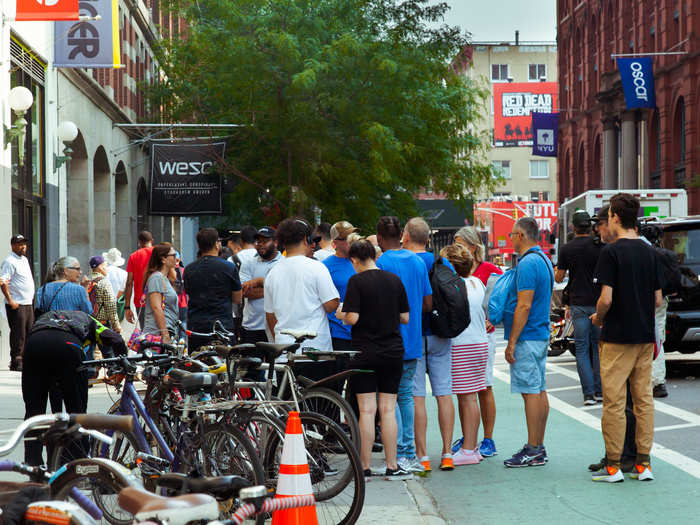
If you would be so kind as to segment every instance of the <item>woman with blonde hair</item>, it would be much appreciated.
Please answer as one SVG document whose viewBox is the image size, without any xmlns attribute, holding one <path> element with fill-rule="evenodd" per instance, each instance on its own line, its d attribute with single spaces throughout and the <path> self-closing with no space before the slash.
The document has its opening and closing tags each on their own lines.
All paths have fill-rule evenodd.
<svg viewBox="0 0 700 525">
<path fill-rule="evenodd" d="M 493 438 L 493 433 L 496 415 L 496 405 L 492 389 L 493 381 L 493 372 L 496 348 L 495 327 L 487 320 L 486 325 L 488 337 L 488 347 L 489 351 L 486 374 L 486 388 L 478 393 L 478 397 L 482 421 L 484 429 L 483 439 L 479 448 L 480 454 L 485 457 L 495 456 L 497 452 Z M 489 279 L 492 275 L 500 275 L 504 272 L 497 266 L 485 260 L 485 249 L 478 231 L 472 226 L 466 226 L 455 232 L 455 243 L 466 247 L 472 255 L 474 261 L 472 275 L 480 279 L 487 288 L 487 298 L 490 290 L 488 285 Z M 459 449 L 464 438 L 456 441 L 452 450 L 454 452 Z"/>
<path fill-rule="evenodd" d="M 453 453 L 454 466 L 477 464 L 483 459 L 477 446 L 477 441 L 480 416 L 477 401 L 477 393 L 485 388 L 486 370 L 488 358 L 488 339 L 486 331 L 486 319 L 483 304 L 485 292 L 485 286 L 477 277 L 471 276 L 473 269 L 473 259 L 471 253 L 461 244 L 453 244 L 442 249 L 440 255 L 450 261 L 458 275 L 465 281 L 470 311 L 471 322 L 463 332 L 452 339 L 452 392 L 457 395 L 459 416 L 463 435 L 463 441 L 457 451 Z"/>
</svg>

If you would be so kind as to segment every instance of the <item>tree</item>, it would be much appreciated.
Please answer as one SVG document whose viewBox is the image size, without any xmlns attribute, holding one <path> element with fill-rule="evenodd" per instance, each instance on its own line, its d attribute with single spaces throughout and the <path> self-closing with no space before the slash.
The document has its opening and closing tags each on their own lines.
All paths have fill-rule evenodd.
<svg viewBox="0 0 700 525">
<path fill-rule="evenodd" d="M 150 92 L 168 120 L 241 124 L 229 141 L 226 163 L 220 168 L 238 178 L 238 187 L 228 201 L 230 206 L 247 208 L 243 215 L 262 219 L 261 214 L 284 215 L 307 212 L 314 204 L 322 208 L 324 217 L 345 218 L 362 225 L 373 225 L 380 214 L 410 215 L 415 213 L 414 193 L 428 187 L 464 204 L 471 194 L 494 183 L 485 156 L 489 137 L 476 135 L 477 122 L 485 112 L 486 92 L 450 65 L 468 43 L 468 36 L 458 28 L 436 25 L 448 8 L 446 4 L 430 5 L 428 0 L 175 0 L 171 8 L 187 20 L 186 39 L 160 42 L 159 58 L 163 79 Z"/>
</svg>

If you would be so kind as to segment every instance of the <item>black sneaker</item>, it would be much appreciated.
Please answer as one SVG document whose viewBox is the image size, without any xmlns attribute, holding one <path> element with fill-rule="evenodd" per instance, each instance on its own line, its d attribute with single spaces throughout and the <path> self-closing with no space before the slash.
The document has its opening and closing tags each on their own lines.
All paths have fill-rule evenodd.
<svg viewBox="0 0 700 525">
<path fill-rule="evenodd" d="M 363 473 L 364 475 L 365 481 L 368 482 L 370 481 L 372 476 L 372 472 L 371 469 L 364 469 Z"/>
<path fill-rule="evenodd" d="M 409 472 L 398 466 L 397 469 L 392 470 L 392 469 L 387 468 L 385 472 L 385 478 L 387 481 L 408 480 L 413 479 L 413 474 Z"/>
<path fill-rule="evenodd" d="M 596 405 L 597 403 L 593 395 L 587 394 L 589 395 L 584 395 L 584 405 L 589 406 Z"/>
<path fill-rule="evenodd" d="M 623 459 L 621 462 L 621 471 L 624 473 L 631 473 L 635 472 L 635 459 Z"/>
<path fill-rule="evenodd" d="M 656 398 L 663 398 L 668 397 L 668 391 L 667 391 L 665 383 L 663 383 L 653 387 L 653 397 Z"/>
<path fill-rule="evenodd" d="M 600 392 L 596 392 L 594 395 L 594 399 L 598 402 L 603 402 L 603 394 Z"/>
<path fill-rule="evenodd" d="M 598 463 L 591 464 L 588 466 L 588 470 L 592 472 L 598 472 L 602 470 L 607 464 L 606 459 L 604 456 Z"/>
<path fill-rule="evenodd" d="M 372 446 L 372 452 L 374 453 L 383 452 L 384 448 L 382 444 L 380 443 L 376 443 L 375 441 Z"/>
</svg>

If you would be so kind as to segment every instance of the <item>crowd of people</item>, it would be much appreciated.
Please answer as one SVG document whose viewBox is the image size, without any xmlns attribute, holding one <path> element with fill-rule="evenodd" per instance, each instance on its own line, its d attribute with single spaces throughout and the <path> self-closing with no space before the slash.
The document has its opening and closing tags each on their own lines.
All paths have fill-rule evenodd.
<svg viewBox="0 0 700 525">
<path fill-rule="evenodd" d="M 346 392 L 359 417 L 362 465 L 368 478 L 404 479 L 433 468 L 426 441 L 428 422 L 426 402 L 428 380 L 437 404 L 437 423 L 441 436 L 440 470 L 476 464 L 497 454 L 493 433 L 497 409 L 492 389 L 496 346 L 495 328 L 488 319 L 488 299 L 503 270 L 487 260 L 479 231 L 465 225 L 437 255 L 430 251 L 430 226 L 418 216 L 401 225 L 397 217 L 380 217 L 375 231 L 361 232 L 346 220 L 314 226 L 301 217 L 285 219 L 276 226 L 249 227 L 222 237 L 215 228 L 202 228 L 197 234 L 198 258 L 185 267 L 177 250 L 168 242 L 155 243 L 149 231 L 138 234 L 139 248 L 125 260 L 116 248 L 90 258 L 86 277 L 78 260 L 67 255 L 52 264 L 44 283 L 37 292 L 26 256 L 26 239 L 19 234 L 11 239 L 12 253 L 3 263 L 0 281 L 11 329 L 11 370 L 24 370 L 22 381 L 27 417 L 44 411 L 49 397 L 54 411 L 62 400 L 72 412 L 86 408 L 87 377 L 68 378 L 85 356 L 99 350 L 123 353 L 122 320 L 137 325 L 129 343 L 134 349 L 143 338 L 168 342 L 181 336 L 183 325 L 196 332 L 187 343 L 192 349 L 209 343 L 214 322 L 237 334 L 240 342 L 294 343 L 287 330 L 309 330 L 317 336 L 302 343 L 302 347 L 358 351 L 356 357 L 337 365 L 374 371 L 350 377 Z M 511 392 L 522 395 L 527 429 L 527 443 L 503 463 L 509 468 L 546 465 L 545 431 L 549 412 L 545 373 L 550 331 L 549 317 L 553 285 L 569 274 L 570 302 L 575 324 L 577 362 L 585 404 L 604 401 L 602 426 L 606 449 L 605 459 L 591 467 L 596 481 L 622 481 L 622 470 L 633 470 L 638 479 L 653 479 L 648 458 L 653 436 L 652 357 L 656 340 L 655 308 L 663 306 L 661 267 L 655 252 L 637 238 L 638 200 L 620 193 L 593 220 L 585 212 L 574 215 L 575 238 L 562 249 L 556 269 L 538 245 L 538 222 L 527 216 L 516 221 L 510 237 L 519 261 L 512 274 L 512 308 L 504 311 L 505 359 L 509 363 Z M 434 319 L 444 314 L 445 275 L 462 296 L 465 322 L 449 335 Z M 58 328 L 45 320 L 58 318 L 73 326 L 49 347 L 47 330 Z M 628 396 L 636 419 L 635 436 L 626 435 L 625 407 Z M 383 449 L 386 466 L 372 469 L 371 452 Z M 51 370 L 37 364 L 49 349 L 58 348 L 51 357 Z M 462 436 L 453 442 L 456 414 Z M 591 238 L 592 222 L 602 242 Z M 36 450 L 30 450 L 27 458 L 39 462 Z"/>
</svg>

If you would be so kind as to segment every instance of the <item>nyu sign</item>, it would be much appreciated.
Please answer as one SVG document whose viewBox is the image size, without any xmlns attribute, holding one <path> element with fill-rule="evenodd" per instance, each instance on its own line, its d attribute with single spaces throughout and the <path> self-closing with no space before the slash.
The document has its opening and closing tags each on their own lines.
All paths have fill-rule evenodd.
<svg viewBox="0 0 700 525">
<path fill-rule="evenodd" d="M 641 57 L 637 58 L 617 58 L 617 64 L 619 69 L 625 97 L 626 105 L 627 109 L 642 108 L 652 108 L 656 107 L 655 98 L 655 92 L 652 62 L 650 57 Z"/>
<path fill-rule="evenodd" d="M 558 127 L 559 113 L 542 113 L 532 112 L 532 128 L 534 137 L 532 154 L 540 156 L 553 157 L 557 157 Z"/>
</svg>

